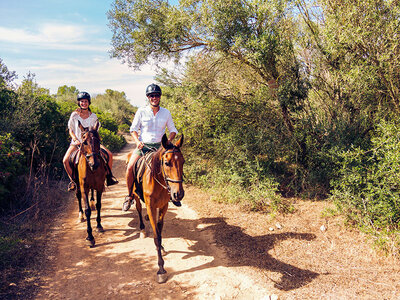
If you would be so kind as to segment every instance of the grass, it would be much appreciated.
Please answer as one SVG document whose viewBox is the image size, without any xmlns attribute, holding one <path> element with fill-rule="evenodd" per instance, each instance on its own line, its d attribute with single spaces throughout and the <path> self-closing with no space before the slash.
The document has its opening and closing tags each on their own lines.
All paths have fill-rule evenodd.
<svg viewBox="0 0 400 300">
<path fill-rule="evenodd" d="M 27 299 L 33 297 L 41 279 L 37 276 L 38 272 L 43 266 L 43 258 L 45 254 L 46 240 L 46 233 L 53 223 L 52 221 L 67 203 L 58 201 L 58 199 L 67 198 L 63 193 L 64 184 L 60 182 L 50 182 L 49 184 L 32 186 L 40 186 L 40 192 L 33 190 L 25 193 L 25 198 L 21 199 L 24 204 L 24 208 L 3 211 L 0 219 L 0 299 Z M 25 209 L 31 207 L 32 209 Z"/>
</svg>

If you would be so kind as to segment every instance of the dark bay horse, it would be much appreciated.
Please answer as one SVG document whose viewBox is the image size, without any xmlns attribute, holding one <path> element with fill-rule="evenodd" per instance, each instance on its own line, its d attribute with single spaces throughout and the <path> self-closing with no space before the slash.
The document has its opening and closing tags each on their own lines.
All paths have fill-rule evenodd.
<svg viewBox="0 0 400 300">
<path fill-rule="evenodd" d="M 176 144 L 169 143 L 165 133 L 162 140 L 162 146 L 155 152 L 151 153 L 151 159 L 148 163 L 145 157 L 140 158 L 146 165 L 143 174 L 140 179 L 135 175 L 134 185 L 133 190 L 140 223 L 140 229 L 143 235 L 145 228 L 142 217 L 142 207 L 140 199 L 145 202 L 148 217 L 151 224 L 154 235 L 154 242 L 157 250 L 159 271 L 157 273 L 157 279 L 158 283 L 164 283 L 167 279 L 167 273 L 164 268 L 164 261 L 162 255 L 164 251 L 162 244 L 162 233 L 164 218 L 167 212 L 169 200 L 179 202 L 184 198 L 183 179 L 183 169 L 184 159 L 180 149 L 183 142 L 183 134 Z"/>
<path fill-rule="evenodd" d="M 87 224 L 87 233 L 88 235 L 86 239 L 92 248 L 95 244 L 95 240 L 92 233 L 91 220 L 90 220 L 92 208 L 89 203 L 89 199 L 88 195 L 90 190 L 96 190 L 97 230 L 99 232 L 104 232 L 101 222 L 100 212 L 101 210 L 101 199 L 104 188 L 106 173 L 105 161 L 101 158 L 100 141 L 100 137 L 98 132 L 99 122 L 97 122 L 93 128 L 84 128 L 79 121 L 79 126 L 82 132 L 82 143 L 80 147 L 80 153 L 78 165 L 78 175 L 79 183 L 77 187 L 76 196 L 78 200 L 80 216 L 82 212 L 82 205 L 81 200 L 82 196 L 85 207 L 85 213 Z"/>
</svg>

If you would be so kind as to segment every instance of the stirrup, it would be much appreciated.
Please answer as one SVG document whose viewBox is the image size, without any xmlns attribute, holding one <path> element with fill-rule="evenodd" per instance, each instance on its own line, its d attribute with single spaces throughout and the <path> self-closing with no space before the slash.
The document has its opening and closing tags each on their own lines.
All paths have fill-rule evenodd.
<svg viewBox="0 0 400 300">
<path fill-rule="evenodd" d="M 129 210 L 131 206 L 131 202 L 133 201 L 133 197 L 129 196 L 127 196 L 126 195 L 125 200 L 122 207 L 122 211 L 126 211 L 125 212 Z"/>
<path fill-rule="evenodd" d="M 72 191 L 76 190 L 76 186 L 75 182 L 71 181 L 68 185 L 67 189 L 68 191 Z"/>
</svg>

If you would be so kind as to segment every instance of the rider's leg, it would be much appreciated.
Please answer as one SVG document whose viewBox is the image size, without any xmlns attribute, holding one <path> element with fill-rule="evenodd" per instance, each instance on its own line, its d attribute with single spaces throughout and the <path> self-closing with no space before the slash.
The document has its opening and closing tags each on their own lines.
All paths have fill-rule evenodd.
<svg viewBox="0 0 400 300">
<path fill-rule="evenodd" d="M 69 160 L 72 153 L 76 148 L 76 146 L 72 145 L 70 145 L 64 156 L 63 160 L 63 164 L 67 174 L 69 176 L 70 180 L 70 182 L 68 186 L 68 191 L 71 191 L 76 189 L 76 183 L 74 182 L 73 175 L 73 171 L 70 165 Z"/>
<path fill-rule="evenodd" d="M 107 148 L 102 145 L 101 144 L 101 148 L 105 150 L 107 152 L 108 158 L 108 162 L 109 171 L 106 176 L 107 186 L 110 186 L 118 183 L 118 180 L 113 176 L 112 172 L 113 156 L 111 152 Z"/>
<path fill-rule="evenodd" d="M 134 150 L 127 165 L 126 174 L 126 179 L 128 192 L 128 196 L 125 198 L 125 202 L 123 204 L 123 211 L 128 211 L 131 205 L 133 198 L 133 192 L 134 176 L 133 171 L 136 161 L 140 158 L 141 154 L 140 154 L 135 150 Z"/>
</svg>

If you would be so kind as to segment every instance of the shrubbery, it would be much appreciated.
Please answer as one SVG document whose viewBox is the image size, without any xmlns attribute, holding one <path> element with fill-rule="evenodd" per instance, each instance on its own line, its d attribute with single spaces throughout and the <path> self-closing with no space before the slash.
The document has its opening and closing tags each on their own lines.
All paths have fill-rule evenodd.
<svg viewBox="0 0 400 300">
<path fill-rule="evenodd" d="M 378 127 L 375 135 L 371 140 L 371 147 L 367 149 L 356 147 L 350 150 L 341 152 L 340 155 L 341 161 L 340 178 L 333 182 L 334 189 L 332 197 L 340 210 L 347 218 L 347 219 L 366 231 L 371 232 L 379 238 L 383 232 L 386 235 L 392 235 L 396 232 L 400 232 L 400 120 L 394 122 L 381 122 Z M 383 243 L 380 237 L 379 242 L 383 247 L 387 247 L 389 243 Z M 398 252 L 400 248 L 400 242 L 396 245 Z"/>
<path fill-rule="evenodd" d="M 113 132 L 106 128 L 101 127 L 99 130 L 100 138 L 101 136 L 102 144 L 106 147 L 112 152 L 120 150 L 126 143 L 126 141 L 124 137 L 120 135 L 119 135 L 115 132 Z"/>
<path fill-rule="evenodd" d="M 9 205 L 7 200 L 15 189 L 19 188 L 16 182 L 18 177 L 26 173 L 27 168 L 24 163 L 25 159 L 24 155 L 21 149 L 21 145 L 11 137 L 11 134 L 7 134 L 3 135 L 0 134 L 0 207 L 5 207 Z"/>
</svg>

